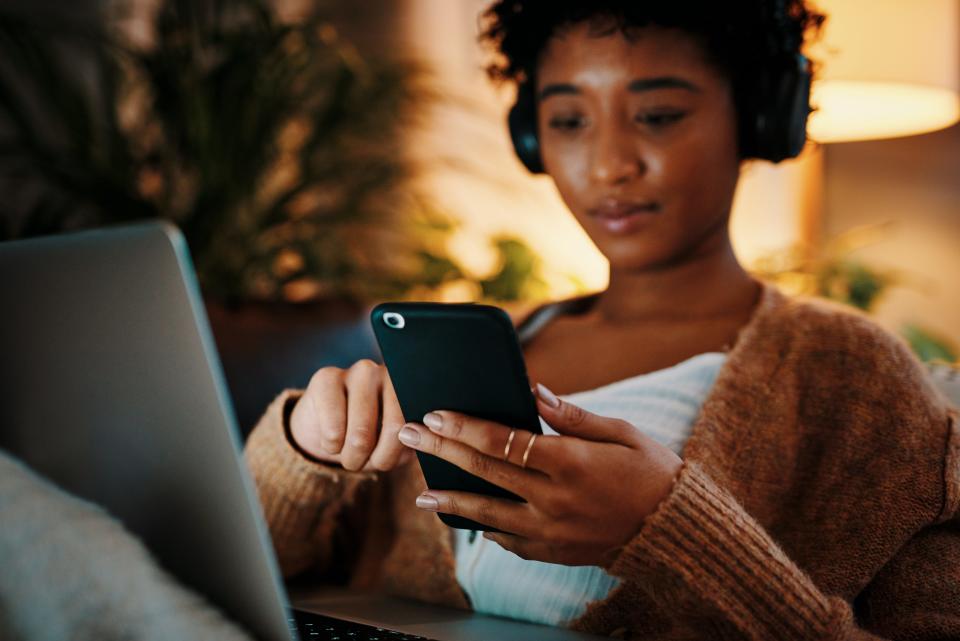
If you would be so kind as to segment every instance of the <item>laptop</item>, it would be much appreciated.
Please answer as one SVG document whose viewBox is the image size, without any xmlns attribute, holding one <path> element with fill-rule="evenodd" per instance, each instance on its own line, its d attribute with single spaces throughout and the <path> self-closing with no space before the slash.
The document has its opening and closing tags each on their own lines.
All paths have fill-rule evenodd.
<svg viewBox="0 0 960 641">
<path fill-rule="evenodd" d="M 400 639 L 419 638 L 458 641 L 497 639 L 569 640 L 599 638 L 559 628 L 541 626 L 423 604 L 375 593 L 360 593 L 332 588 L 301 589 L 293 602 L 302 612 L 295 615 L 280 575 L 253 483 L 244 464 L 238 430 L 184 238 L 174 225 L 150 222 L 0 244 L 0 446 L 69 492 L 105 507 L 147 546 L 164 569 L 200 593 L 259 640 L 289 641 L 298 637 L 291 620 L 298 619 L 302 638 Z"/>
</svg>

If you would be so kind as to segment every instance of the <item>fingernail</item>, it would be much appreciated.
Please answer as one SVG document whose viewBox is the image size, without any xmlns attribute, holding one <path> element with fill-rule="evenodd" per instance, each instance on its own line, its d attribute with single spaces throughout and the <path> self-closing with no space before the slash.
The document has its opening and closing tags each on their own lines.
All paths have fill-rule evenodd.
<svg viewBox="0 0 960 641">
<path fill-rule="evenodd" d="M 401 442 L 407 445 L 414 446 L 420 442 L 420 433 L 415 429 L 405 425 L 398 434 L 398 437 Z"/>
<path fill-rule="evenodd" d="M 430 412 L 424 416 L 423 423 L 432 430 L 437 431 L 441 431 L 443 424 L 443 419 L 441 415 L 434 412 Z"/>
<path fill-rule="evenodd" d="M 417 497 L 415 502 L 417 507 L 423 509 L 431 511 L 438 511 L 439 505 L 438 500 L 433 496 L 426 494 L 422 494 Z"/>
<path fill-rule="evenodd" d="M 541 383 L 537 383 L 537 390 L 539 395 L 549 407 L 556 408 L 560 406 L 560 399 L 551 391 Z"/>
</svg>

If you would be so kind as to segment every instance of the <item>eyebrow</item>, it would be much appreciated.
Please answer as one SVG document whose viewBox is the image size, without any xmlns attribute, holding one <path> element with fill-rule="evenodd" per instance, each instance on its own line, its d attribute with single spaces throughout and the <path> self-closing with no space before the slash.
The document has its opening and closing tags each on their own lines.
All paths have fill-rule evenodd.
<svg viewBox="0 0 960 641">
<path fill-rule="evenodd" d="M 696 85 L 684 79 L 674 76 L 664 76 L 651 78 L 632 80 L 628 86 L 628 90 L 632 92 L 640 92 L 672 88 L 685 90 L 695 93 L 700 93 L 701 89 Z M 543 100 L 551 95 L 576 94 L 582 93 L 576 85 L 566 83 L 548 85 L 540 92 L 539 99 Z"/>
</svg>

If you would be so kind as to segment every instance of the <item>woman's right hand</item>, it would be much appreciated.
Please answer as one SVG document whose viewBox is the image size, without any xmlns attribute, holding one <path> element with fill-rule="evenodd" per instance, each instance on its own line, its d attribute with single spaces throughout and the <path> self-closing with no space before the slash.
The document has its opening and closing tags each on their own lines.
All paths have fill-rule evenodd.
<svg viewBox="0 0 960 641">
<path fill-rule="evenodd" d="M 413 452 L 401 444 L 396 435 L 405 422 L 393 387 L 385 367 L 365 358 L 346 369 L 325 366 L 314 374 L 304 394 L 297 402 L 292 412 L 290 428 L 292 437 L 298 446 L 308 454 L 321 461 L 337 464 L 348 470 L 370 470 L 387 471 L 413 458 Z"/>
</svg>

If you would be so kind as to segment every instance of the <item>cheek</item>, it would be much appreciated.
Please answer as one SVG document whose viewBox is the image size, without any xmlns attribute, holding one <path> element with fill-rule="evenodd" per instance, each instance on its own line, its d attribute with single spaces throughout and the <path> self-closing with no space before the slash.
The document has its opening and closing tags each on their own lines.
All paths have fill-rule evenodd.
<svg viewBox="0 0 960 641">
<path fill-rule="evenodd" d="M 543 140 L 541 148 L 545 171 L 553 180 L 561 197 L 567 206 L 575 215 L 579 215 L 581 208 L 585 206 L 585 193 L 588 188 L 589 174 L 588 152 L 583 145 L 572 144 L 547 138 Z"/>
<path fill-rule="evenodd" d="M 546 136 L 541 139 L 540 150 L 544 169 L 559 182 L 572 185 L 579 185 L 586 180 L 588 167 L 587 162 L 588 153 L 583 142 L 576 142 L 565 140 L 556 136 Z"/>
<path fill-rule="evenodd" d="M 713 127 L 709 126 L 700 127 L 679 147 L 658 157 L 664 162 L 661 174 L 663 188 L 683 205 L 682 209 L 689 214 L 699 213 L 700 215 L 725 214 L 732 200 L 739 174 L 739 161 L 736 155 L 737 150 L 735 136 L 727 127 Z"/>
</svg>

